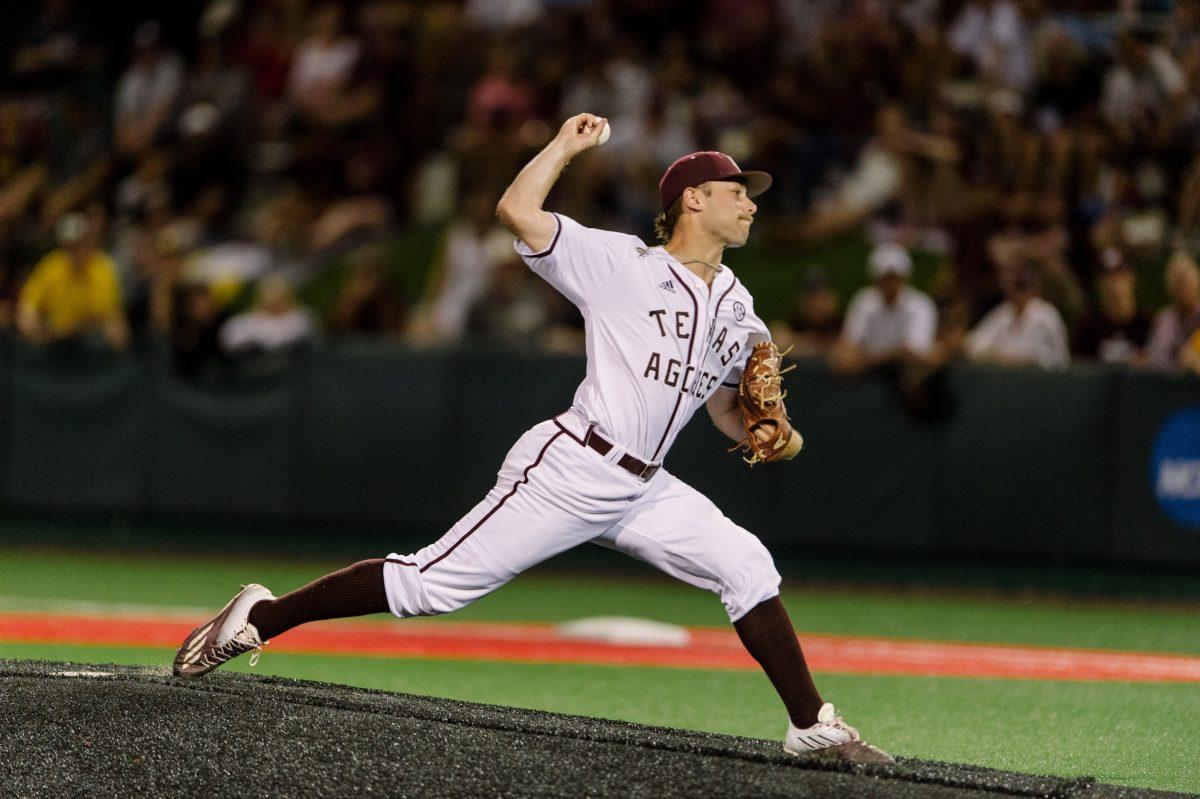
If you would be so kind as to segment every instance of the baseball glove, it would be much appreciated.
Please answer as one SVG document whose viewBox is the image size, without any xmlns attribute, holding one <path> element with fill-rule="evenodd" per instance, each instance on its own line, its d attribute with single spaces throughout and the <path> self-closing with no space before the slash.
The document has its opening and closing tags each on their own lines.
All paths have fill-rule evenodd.
<svg viewBox="0 0 1200 799">
<path fill-rule="evenodd" d="M 738 404 L 746 437 L 728 451 L 740 449 L 749 456 L 742 459 L 751 466 L 763 462 L 790 459 L 798 453 L 802 446 L 802 438 L 792 430 L 783 401 L 787 393 L 782 389 L 782 375 L 793 368 L 781 369 L 783 355 L 772 341 L 763 341 L 754 346 L 746 364 L 738 389 Z"/>
</svg>

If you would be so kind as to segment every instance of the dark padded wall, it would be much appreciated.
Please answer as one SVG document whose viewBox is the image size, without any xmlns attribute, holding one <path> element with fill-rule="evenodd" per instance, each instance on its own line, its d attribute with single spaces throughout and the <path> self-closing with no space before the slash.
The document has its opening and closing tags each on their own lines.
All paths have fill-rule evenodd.
<svg viewBox="0 0 1200 799">
<path fill-rule="evenodd" d="M 7 508 L 319 522 L 333 528 L 383 524 L 403 535 L 434 538 L 485 495 L 506 452 L 525 428 L 565 410 L 585 372 L 582 359 L 471 351 L 411 352 L 370 341 L 327 346 L 287 369 L 248 371 L 224 387 L 191 384 L 169 376 L 157 358 L 79 353 L 60 358 L 9 342 L 0 347 L 0 448 L 3 502 Z M 906 415 L 891 384 L 880 378 L 840 381 L 820 361 L 804 361 L 787 378 L 789 413 L 806 440 L 805 451 L 792 463 L 747 468 L 700 411 L 671 451 L 666 468 L 711 498 L 728 516 L 780 551 L 832 546 L 899 552 L 963 552 L 1200 564 L 1200 532 L 1167 517 L 1153 495 L 1149 459 L 1158 431 L 1174 411 L 1200 405 L 1200 380 L 1084 367 L 1054 373 L 959 365 L 949 375 L 958 410 L 947 422 L 917 422 Z"/>
</svg>

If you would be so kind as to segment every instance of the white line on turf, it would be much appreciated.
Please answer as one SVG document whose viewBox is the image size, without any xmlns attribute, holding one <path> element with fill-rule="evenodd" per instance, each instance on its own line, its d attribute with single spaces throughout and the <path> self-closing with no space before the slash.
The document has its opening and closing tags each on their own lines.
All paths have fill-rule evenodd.
<svg viewBox="0 0 1200 799">
<path fill-rule="evenodd" d="M 212 614 L 216 608 L 191 606 L 85 600 L 73 600 L 12 596 L 0 596 L 0 612 L 39 612 L 104 616 L 110 615 L 154 617 L 158 618 L 176 616 L 192 619 Z"/>
</svg>

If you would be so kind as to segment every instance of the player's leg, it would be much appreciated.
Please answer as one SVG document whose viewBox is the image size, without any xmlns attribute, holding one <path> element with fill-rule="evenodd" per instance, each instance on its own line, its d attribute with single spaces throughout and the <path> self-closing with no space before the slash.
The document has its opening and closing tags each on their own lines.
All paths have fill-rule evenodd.
<svg viewBox="0 0 1200 799">
<path fill-rule="evenodd" d="M 269 640 L 303 623 L 328 619 L 343 618 L 389 612 L 383 576 L 384 559 L 369 559 L 326 575 L 279 598 L 261 600 L 252 606 L 248 618 L 263 640 Z"/>
<path fill-rule="evenodd" d="M 725 517 L 709 499 L 667 472 L 656 478 L 654 487 L 620 521 L 597 541 L 644 560 L 676 578 L 718 594 L 733 625 L 750 654 L 760 663 L 785 705 L 793 723 L 806 726 L 815 722 L 823 701 L 814 684 L 786 610 L 779 598 L 780 577 L 769 553 L 757 538 Z"/>
<path fill-rule="evenodd" d="M 612 468 L 594 451 L 583 447 L 551 422 L 539 425 L 522 437 L 506 459 L 493 490 L 442 538 L 412 555 L 389 554 L 382 568 L 390 611 L 402 618 L 443 614 L 457 610 L 494 591 L 525 570 L 557 554 L 591 540 L 622 517 L 627 505 L 631 479 L 627 473 Z"/>
<path fill-rule="evenodd" d="M 763 669 L 782 700 L 790 718 L 784 746 L 790 752 L 814 751 L 856 761 L 891 762 L 890 756 L 860 740 L 856 731 L 841 721 L 830 704 L 825 703 L 816 688 L 787 611 L 779 596 L 780 577 L 768 551 L 757 538 L 725 517 L 709 499 L 665 471 L 654 478 L 654 484 L 613 527 L 595 541 L 644 560 L 676 578 L 717 593 L 743 644 Z"/>
<path fill-rule="evenodd" d="M 510 451 L 488 496 L 433 544 L 411 555 L 364 561 L 325 576 L 278 599 L 260 585 L 248 585 L 213 619 L 192 631 L 177 653 L 174 672 L 181 676 L 199 676 L 241 653 L 259 649 L 266 641 L 298 625 L 311 621 L 391 611 L 401 617 L 447 613 L 486 595 L 534 564 L 593 538 L 622 515 L 629 489 L 592 451 L 581 448 L 551 423 L 543 423 L 525 434 Z"/>
</svg>

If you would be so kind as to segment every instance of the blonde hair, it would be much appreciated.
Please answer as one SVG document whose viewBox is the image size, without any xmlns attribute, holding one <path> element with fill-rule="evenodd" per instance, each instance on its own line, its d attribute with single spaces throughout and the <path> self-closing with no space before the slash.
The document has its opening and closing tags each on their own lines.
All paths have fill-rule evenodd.
<svg viewBox="0 0 1200 799">
<path fill-rule="evenodd" d="M 654 221 L 654 228 L 656 235 L 660 242 L 667 243 L 673 235 L 675 227 L 682 213 L 682 204 L 683 196 L 681 192 L 680 197 L 676 199 L 668 209 L 657 216 Z M 713 189 L 706 184 L 698 188 L 707 196 L 711 195 Z"/>
</svg>

